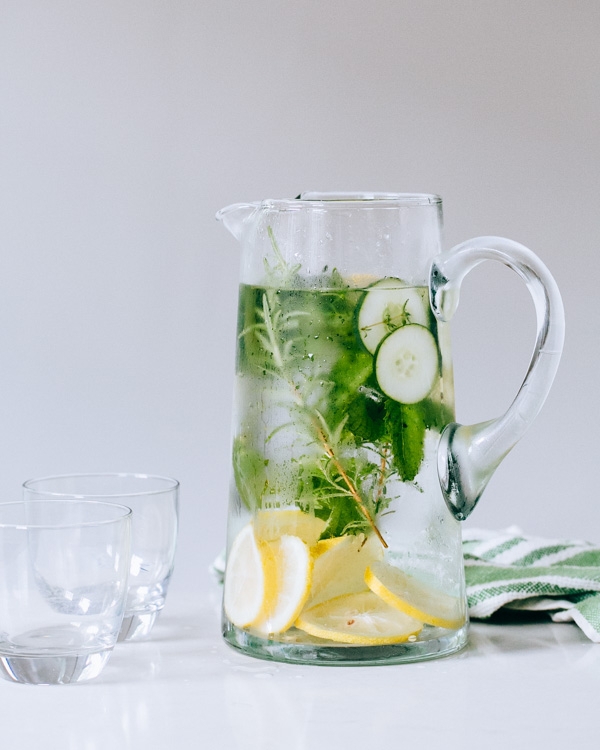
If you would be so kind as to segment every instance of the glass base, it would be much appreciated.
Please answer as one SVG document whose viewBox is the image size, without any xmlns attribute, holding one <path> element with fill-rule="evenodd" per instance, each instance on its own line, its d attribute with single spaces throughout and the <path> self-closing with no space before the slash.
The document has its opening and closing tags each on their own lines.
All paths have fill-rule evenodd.
<svg viewBox="0 0 600 750">
<path fill-rule="evenodd" d="M 327 666 L 367 666 L 408 663 L 447 656 L 458 652 L 466 646 L 468 637 L 468 625 L 464 625 L 461 629 L 454 631 L 426 627 L 418 641 L 380 646 L 362 646 L 339 644 L 311 637 L 294 629 L 285 633 L 285 639 L 269 640 L 261 638 L 225 622 L 223 630 L 224 640 L 233 648 L 255 658 L 288 663 Z"/>
<path fill-rule="evenodd" d="M 118 637 L 118 642 L 143 640 L 148 637 L 160 613 L 161 609 L 156 609 L 151 611 L 143 611 L 125 615 Z"/>
<path fill-rule="evenodd" d="M 77 683 L 89 680 L 98 676 L 108 660 L 112 649 L 108 649 L 97 652 L 80 654 L 52 655 L 34 655 L 0 654 L 0 676 L 7 680 L 20 683 L 43 685 Z"/>
</svg>

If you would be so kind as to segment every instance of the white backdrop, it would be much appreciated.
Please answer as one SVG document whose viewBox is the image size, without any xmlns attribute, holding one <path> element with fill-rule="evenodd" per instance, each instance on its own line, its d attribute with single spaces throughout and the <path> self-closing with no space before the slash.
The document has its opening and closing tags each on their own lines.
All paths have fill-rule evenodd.
<svg viewBox="0 0 600 750">
<path fill-rule="evenodd" d="M 446 246 L 479 234 L 502 234 L 528 245 L 544 259 L 561 286 L 567 313 L 567 343 L 554 389 L 538 421 L 498 471 L 468 524 L 496 528 L 517 524 L 532 534 L 600 539 L 600 504 L 597 490 L 600 352 L 598 303 L 600 196 L 600 4 L 594 0 L 420 0 L 257 0 L 247 3 L 224 0 L 0 0 L 0 442 L 2 499 L 16 498 L 22 481 L 36 475 L 76 471 L 134 471 L 176 475 L 182 482 L 182 525 L 176 582 L 202 575 L 224 540 L 238 266 L 236 243 L 214 219 L 216 209 L 235 201 L 296 196 L 303 189 L 439 192 L 445 199 Z M 533 342 L 533 308 L 519 280 L 505 268 L 486 264 L 468 277 L 453 330 L 458 418 L 466 422 L 492 418 L 508 406 L 525 372 Z"/>
</svg>

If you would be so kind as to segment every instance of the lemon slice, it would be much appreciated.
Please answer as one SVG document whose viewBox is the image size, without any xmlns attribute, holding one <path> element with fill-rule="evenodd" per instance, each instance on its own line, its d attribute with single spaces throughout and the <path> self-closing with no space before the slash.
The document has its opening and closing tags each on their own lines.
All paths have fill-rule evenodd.
<svg viewBox="0 0 600 750">
<path fill-rule="evenodd" d="M 229 620 L 235 625 L 242 628 L 249 626 L 260 616 L 265 599 L 272 599 L 272 594 L 267 591 L 274 588 L 275 581 L 272 572 L 266 570 L 261 552 L 255 538 L 252 523 L 243 527 L 235 539 L 228 553 L 224 584 L 223 604 L 225 612 Z"/>
<path fill-rule="evenodd" d="M 308 545 L 296 536 L 284 535 L 275 542 L 260 542 L 259 547 L 267 581 L 275 581 L 275 585 L 266 587 L 264 600 L 260 615 L 252 624 L 252 629 L 262 635 L 276 634 L 284 632 L 291 627 L 301 611 L 307 599 L 310 590 L 312 567 L 312 559 Z"/>
<path fill-rule="evenodd" d="M 364 578 L 367 566 L 383 557 L 383 547 L 374 534 L 367 538 L 363 534 L 320 540 L 313 549 L 314 561 L 312 584 L 307 606 L 311 607 L 344 594 L 356 593 L 367 590 Z"/>
<path fill-rule="evenodd" d="M 315 545 L 313 545 L 313 555 L 315 558 L 334 547 L 343 542 L 347 537 L 331 537 L 317 541 Z"/>
<path fill-rule="evenodd" d="M 388 604 L 406 614 L 417 619 L 423 623 L 443 628 L 454 629 L 461 627 L 465 621 L 465 612 L 464 603 L 461 598 L 450 596 L 426 585 L 397 568 L 382 561 L 371 564 L 365 574 L 365 580 L 369 588 L 378 596 Z"/>
<path fill-rule="evenodd" d="M 285 535 L 295 535 L 311 547 L 315 544 L 326 527 L 325 521 L 297 508 L 280 508 L 276 509 L 260 510 L 256 513 L 254 520 L 254 529 L 257 540 L 274 541 Z"/>
<path fill-rule="evenodd" d="M 403 642 L 418 634 L 422 628 L 421 622 L 388 605 L 379 597 L 367 590 L 359 593 L 344 595 L 317 605 L 304 611 L 296 621 L 296 627 L 315 637 L 348 644 L 365 645 L 383 645 Z"/>
</svg>

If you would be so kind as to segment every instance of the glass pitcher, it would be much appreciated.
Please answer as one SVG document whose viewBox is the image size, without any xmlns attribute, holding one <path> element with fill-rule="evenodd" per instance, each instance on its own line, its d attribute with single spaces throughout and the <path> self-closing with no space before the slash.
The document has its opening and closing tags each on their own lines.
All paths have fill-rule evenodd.
<svg viewBox="0 0 600 750">
<path fill-rule="evenodd" d="M 499 237 L 479 237 L 442 253 L 442 200 L 434 194 L 305 193 L 294 200 L 269 200 L 226 207 L 216 215 L 242 244 L 233 429 L 232 472 L 223 603 L 223 634 L 231 646 L 259 658 L 310 664 L 369 664 L 405 662 L 450 654 L 465 646 L 468 627 L 460 525 L 473 509 L 495 469 L 527 429 L 544 402 L 558 366 L 564 337 L 564 314 L 558 287 L 542 262 L 523 245 Z M 499 260 L 519 273 L 532 294 L 537 317 L 537 342 L 526 378 L 509 410 L 497 420 L 465 427 L 455 422 L 453 376 L 448 323 L 457 306 L 461 281 L 474 266 L 486 259 Z"/>
</svg>

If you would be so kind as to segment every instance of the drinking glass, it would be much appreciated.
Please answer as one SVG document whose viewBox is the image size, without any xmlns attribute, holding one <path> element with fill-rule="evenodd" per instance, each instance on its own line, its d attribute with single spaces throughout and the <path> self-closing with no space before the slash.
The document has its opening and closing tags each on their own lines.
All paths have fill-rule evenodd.
<svg viewBox="0 0 600 750">
<path fill-rule="evenodd" d="M 34 684 L 62 684 L 92 679 L 102 671 L 118 638 L 124 614 L 130 558 L 130 527 L 131 511 L 128 507 L 104 502 L 81 503 L 74 500 L 32 500 L 0 504 L 0 676 L 11 681 Z"/>
<path fill-rule="evenodd" d="M 81 474 L 54 476 L 29 480 L 24 485 L 24 499 L 60 499 L 99 500 L 125 504 L 132 509 L 132 545 L 127 602 L 119 640 L 124 641 L 140 640 L 148 636 L 165 603 L 169 583 L 173 570 L 178 528 L 178 500 L 179 482 L 171 478 L 142 474 L 123 474 Z"/>
</svg>

